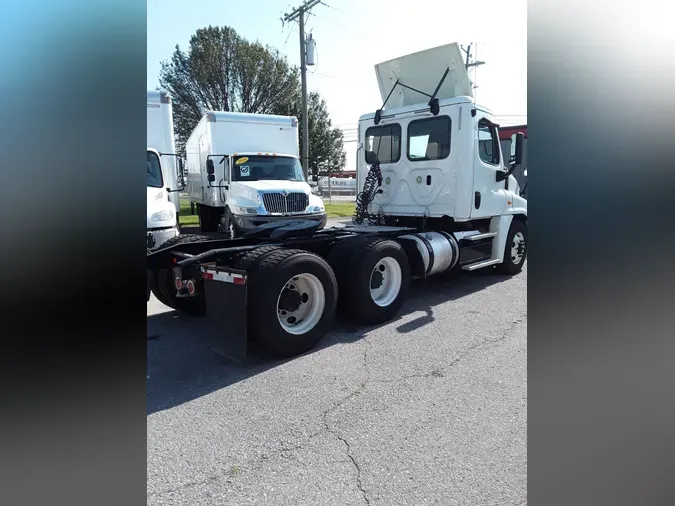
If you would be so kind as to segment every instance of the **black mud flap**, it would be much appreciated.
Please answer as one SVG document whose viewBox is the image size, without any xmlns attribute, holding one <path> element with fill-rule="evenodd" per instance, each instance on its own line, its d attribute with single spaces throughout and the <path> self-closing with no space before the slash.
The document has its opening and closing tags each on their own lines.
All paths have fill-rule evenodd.
<svg viewBox="0 0 675 506">
<path fill-rule="evenodd" d="M 247 351 L 247 275 L 245 271 L 204 266 L 202 270 L 206 308 L 206 318 L 209 331 L 206 337 L 212 349 L 217 353 L 236 362 L 244 362 Z"/>
</svg>

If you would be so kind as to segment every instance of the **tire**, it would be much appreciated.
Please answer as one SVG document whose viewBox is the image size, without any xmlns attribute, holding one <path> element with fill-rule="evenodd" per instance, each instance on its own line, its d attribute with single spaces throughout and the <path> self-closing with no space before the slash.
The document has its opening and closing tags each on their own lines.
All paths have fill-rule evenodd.
<svg viewBox="0 0 675 506">
<path fill-rule="evenodd" d="M 221 232 L 225 234 L 229 238 L 236 238 L 241 235 L 232 218 L 231 211 L 226 207 L 222 220 L 221 228 L 222 228 Z"/>
<path fill-rule="evenodd" d="M 516 275 L 522 271 L 527 255 L 527 225 L 522 221 L 514 219 L 511 224 L 505 245 L 503 263 L 496 265 L 496 271 L 501 274 L 510 275 Z M 512 251 L 516 246 L 516 242 L 521 242 L 522 254 L 514 256 Z"/>
<path fill-rule="evenodd" d="M 256 264 L 260 261 L 267 255 L 281 248 L 277 246 L 262 246 L 245 254 L 235 265 L 235 269 L 247 271 L 250 273 L 255 269 Z"/>
<path fill-rule="evenodd" d="M 354 251 L 364 247 L 369 243 L 371 239 L 359 236 L 338 240 L 328 255 L 328 262 L 334 272 L 340 286 L 343 279 L 347 277 L 349 269 L 351 266 L 349 260 Z M 339 297 L 338 305 L 342 305 L 343 297 Z"/>
<path fill-rule="evenodd" d="M 257 250 L 240 261 L 235 268 L 241 268 L 244 264 L 248 264 L 249 283 L 248 294 L 249 301 L 248 316 L 248 328 L 251 338 L 261 343 L 269 352 L 278 357 L 291 357 L 308 351 L 316 346 L 329 330 L 334 318 L 336 307 L 338 286 L 333 272 L 328 264 L 321 257 L 303 250 L 278 249 L 261 253 L 257 258 L 252 259 Z M 287 296 L 285 301 L 281 297 L 288 293 L 297 294 L 298 299 L 291 301 Z M 292 322 L 293 314 L 304 314 L 304 318 Z M 285 311 L 284 318 L 281 309 L 292 307 L 296 309 Z M 302 300 L 311 291 L 315 296 Z M 303 323 L 309 327 L 305 330 L 302 329 Z M 297 334 L 292 332 L 288 328 L 297 330 Z"/>
<path fill-rule="evenodd" d="M 334 265 L 342 265 L 338 269 L 338 279 L 341 308 L 354 319 L 368 325 L 380 324 L 393 319 L 400 309 L 406 298 L 411 279 L 408 259 L 401 245 L 396 241 L 385 239 L 372 239 L 368 240 L 356 240 L 341 248 L 348 248 L 346 255 L 343 251 L 334 249 L 329 258 Z M 371 286 L 379 281 L 373 276 L 376 266 L 385 279 L 380 279 L 382 292 L 371 292 Z M 387 283 L 393 283 L 391 290 L 386 290 Z M 374 297 L 380 297 L 377 301 Z"/>
<path fill-rule="evenodd" d="M 200 231 L 203 233 L 210 233 L 217 232 L 219 220 L 219 215 L 211 208 L 207 206 L 202 205 L 198 205 L 198 212 Z"/>
<path fill-rule="evenodd" d="M 205 307 L 203 297 L 199 297 L 187 299 L 176 297 L 176 291 L 172 274 L 174 270 L 170 269 L 159 269 L 154 272 L 152 278 L 151 291 L 160 302 L 169 307 L 192 316 L 203 316 L 205 313 Z M 162 246 L 169 247 L 178 244 L 182 244 L 206 240 L 210 240 L 210 237 L 193 234 L 183 234 L 167 240 Z"/>
</svg>

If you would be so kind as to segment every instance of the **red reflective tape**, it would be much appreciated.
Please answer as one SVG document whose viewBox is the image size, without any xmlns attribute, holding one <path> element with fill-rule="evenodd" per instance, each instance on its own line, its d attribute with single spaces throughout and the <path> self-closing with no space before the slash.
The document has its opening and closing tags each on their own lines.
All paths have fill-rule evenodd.
<svg viewBox="0 0 675 506">
<path fill-rule="evenodd" d="M 218 281 L 241 285 L 245 284 L 246 279 L 244 275 L 240 274 L 226 272 L 210 271 L 205 270 L 202 275 L 203 278 Z"/>
</svg>

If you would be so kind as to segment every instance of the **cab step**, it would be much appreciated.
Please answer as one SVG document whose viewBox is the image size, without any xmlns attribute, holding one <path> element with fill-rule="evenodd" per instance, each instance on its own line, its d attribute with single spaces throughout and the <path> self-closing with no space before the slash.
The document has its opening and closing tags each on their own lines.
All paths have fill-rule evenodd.
<svg viewBox="0 0 675 506">
<path fill-rule="evenodd" d="M 476 241 L 483 240 L 496 237 L 497 233 L 495 232 L 489 232 L 485 233 L 481 233 L 464 237 L 463 239 L 469 241 Z"/>
<path fill-rule="evenodd" d="M 469 264 L 462 266 L 462 269 L 468 271 L 472 271 L 497 264 L 501 262 L 499 259 L 489 259 L 485 260 L 471 264 Z"/>
</svg>

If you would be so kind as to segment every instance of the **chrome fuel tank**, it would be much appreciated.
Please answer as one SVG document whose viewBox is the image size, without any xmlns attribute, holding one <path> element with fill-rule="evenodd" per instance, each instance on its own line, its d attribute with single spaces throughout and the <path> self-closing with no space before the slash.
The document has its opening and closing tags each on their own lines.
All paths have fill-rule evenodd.
<svg viewBox="0 0 675 506">
<path fill-rule="evenodd" d="M 424 232 L 401 236 L 397 239 L 399 239 L 410 257 L 414 250 L 418 253 L 417 263 L 411 257 L 411 266 L 415 275 L 425 277 L 440 273 L 453 268 L 457 263 L 459 259 L 459 245 L 457 239 L 451 234 L 444 232 Z M 417 264 L 417 269 L 415 269 L 415 264 Z"/>
</svg>

